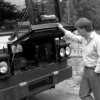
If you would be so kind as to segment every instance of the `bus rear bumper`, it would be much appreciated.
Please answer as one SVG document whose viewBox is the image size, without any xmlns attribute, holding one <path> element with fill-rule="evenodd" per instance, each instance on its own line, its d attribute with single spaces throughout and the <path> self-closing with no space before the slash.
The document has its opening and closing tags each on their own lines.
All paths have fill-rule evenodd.
<svg viewBox="0 0 100 100">
<path fill-rule="evenodd" d="M 72 67 L 67 67 L 63 69 L 58 71 L 55 71 L 49 74 L 33 80 L 26 82 L 19 83 L 19 84 L 12 87 L 1 90 L 0 91 L 0 100 L 21 100 L 19 99 L 24 98 L 34 94 L 34 95 L 41 92 L 51 88 L 52 87 L 56 84 L 62 81 L 71 77 L 72 77 L 72 72 L 71 74 L 72 70 Z"/>
</svg>

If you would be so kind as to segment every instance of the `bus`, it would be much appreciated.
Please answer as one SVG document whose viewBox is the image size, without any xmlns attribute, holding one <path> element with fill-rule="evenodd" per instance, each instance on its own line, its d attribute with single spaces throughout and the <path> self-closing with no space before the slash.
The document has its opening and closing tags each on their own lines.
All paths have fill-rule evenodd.
<svg viewBox="0 0 100 100">
<path fill-rule="evenodd" d="M 64 27 L 72 31 L 74 30 L 74 28 L 71 24 L 70 26 L 65 24 L 64 20 L 63 20 L 65 15 L 66 17 L 66 12 L 64 9 L 67 9 L 66 4 L 66 0 L 2 0 L 4 1 L 0 1 L 1 2 L 6 4 L 4 6 L 9 5 L 7 9 L 9 9 L 9 7 L 13 7 L 12 8 L 9 12 L 5 11 L 8 14 L 6 18 L 3 18 L 3 21 L 0 22 L 0 100 L 22 100 L 32 95 L 35 95 L 44 91 L 48 89 L 54 88 L 56 84 L 65 80 L 72 77 L 72 66 L 67 65 L 67 61 L 70 57 L 71 50 L 70 47 L 70 43 L 65 43 L 67 42 L 61 38 L 64 36 L 64 33 L 56 27 L 56 23 L 61 23 L 65 26 Z M 65 6 L 65 8 L 62 8 L 62 6 Z"/>
</svg>

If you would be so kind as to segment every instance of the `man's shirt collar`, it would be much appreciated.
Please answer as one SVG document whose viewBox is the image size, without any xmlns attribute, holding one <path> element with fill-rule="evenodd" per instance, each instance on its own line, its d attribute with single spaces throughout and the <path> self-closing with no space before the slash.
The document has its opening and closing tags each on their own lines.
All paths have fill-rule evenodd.
<svg viewBox="0 0 100 100">
<path fill-rule="evenodd" d="M 93 31 L 90 33 L 90 38 L 93 39 L 95 37 L 96 33 L 97 32 Z"/>
<path fill-rule="evenodd" d="M 90 36 L 88 40 L 87 41 L 88 44 L 96 35 L 96 32 L 94 31 L 93 30 L 90 34 Z"/>
</svg>

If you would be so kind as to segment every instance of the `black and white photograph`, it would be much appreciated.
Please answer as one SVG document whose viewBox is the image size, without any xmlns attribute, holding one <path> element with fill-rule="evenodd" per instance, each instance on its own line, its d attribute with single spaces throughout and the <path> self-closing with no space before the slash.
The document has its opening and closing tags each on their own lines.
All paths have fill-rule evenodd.
<svg viewBox="0 0 100 100">
<path fill-rule="evenodd" d="M 100 100 L 100 0 L 0 0 L 0 100 Z"/>
</svg>

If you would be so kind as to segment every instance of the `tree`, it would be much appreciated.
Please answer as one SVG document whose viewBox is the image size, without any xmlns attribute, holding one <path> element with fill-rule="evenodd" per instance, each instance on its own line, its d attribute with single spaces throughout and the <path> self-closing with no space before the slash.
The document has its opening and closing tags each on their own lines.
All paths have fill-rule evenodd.
<svg viewBox="0 0 100 100">
<path fill-rule="evenodd" d="M 15 5 L 11 5 L 9 2 L 1 1 L 0 2 L 0 24 L 1 24 L 6 20 L 11 20 L 16 19 L 19 15 L 19 10 L 18 12 Z"/>
<path fill-rule="evenodd" d="M 77 18 L 84 17 L 88 18 L 88 19 L 92 20 L 94 28 L 96 29 L 100 29 L 100 0 L 72 0 L 73 2 L 74 7 L 77 12 Z"/>
</svg>

